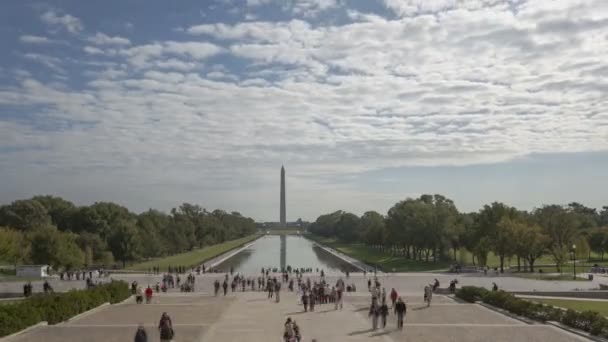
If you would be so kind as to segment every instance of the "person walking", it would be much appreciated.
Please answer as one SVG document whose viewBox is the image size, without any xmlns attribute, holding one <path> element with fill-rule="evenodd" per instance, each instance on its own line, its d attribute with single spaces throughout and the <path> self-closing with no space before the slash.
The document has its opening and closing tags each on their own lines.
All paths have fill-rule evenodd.
<svg viewBox="0 0 608 342">
<path fill-rule="evenodd" d="M 295 340 L 295 333 L 293 327 L 292 321 L 290 317 L 288 317 L 284 325 L 284 329 L 283 338 L 285 342 L 291 342 Z"/>
<path fill-rule="evenodd" d="M 398 297 L 398 295 L 395 289 L 396 288 L 392 288 L 390 295 L 390 297 L 392 304 L 391 308 L 394 308 L 395 306 L 396 301 Z"/>
<path fill-rule="evenodd" d="M 148 342 L 147 332 L 146 331 L 143 325 L 144 324 L 140 324 L 137 330 L 134 338 L 134 342 Z"/>
<path fill-rule="evenodd" d="M 432 299 L 432 288 L 430 285 L 426 285 L 424 289 L 424 299 L 427 304 L 427 307 L 430 307 Z"/>
<path fill-rule="evenodd" d="M 402 330 L 403 328 L 404 317 L 405 317 L 407 309 L 405 302 L 403 301 L 401 297 L 398 297 L 398 298 L 394 307 L 394 311 L 397 316 L 397 328 Z"/>
<path fill-rule="evenodd" d="M 217 296 L 219 291 L 220 285 L 219 280 L 216 279 L 214 282 L 214 295 Z"/>
<path fill-rule="evenodd" d="M 172 322 L 170 316 L 165 312 L 163 312 L 163 313 L 160 320 L 158 328 L 160 333 L 160 338 L 161 342 L 171 342 L 175 334 L 172 326 Z"/>
<path fill-rule="evenodd" d="M 369 316 L 371 316 L 372 320 L 372 328 L 373 330 L 377 330 L 378 326 L 378 319 L 380 314 L 380 310 L 377 301 L 372 301 L 369 312 Z"/>
<path fill-rule="evenodd" d="M 224 280 L 223 284 L 222 284 L 224 295 L 225 297 L 227 294 L 227 289 L 228 287 L 227 280 Z"/>
<path fill-rule="evenodd" d="M 302 303 L 304 307 L 305 312 L 309 311 L 308 310 L 308 297 L 306 289 L 305 288 L 302 292 Z"/>
<path fill-rule="evenodd" d="M 274 284 L 275 290 L 275 299 L 276 303 L 279 303 L 280 301 L 280 295 L 281 283 L 279 281 L 275 281 L 275 286 Z"/>
<path fill-rule="evenodd" d="M 145 291 L 146 303 L 149 304 L 151 303 L 151 299 L 152 299 L 153 292 L 152 288 L 148 285 L 148 286 Z"/>
<path fill-rule="evenodd" d="M 314 308 L 316 301 L 316 297 L 314 293 L 312 292 L 310 292 L 309 297 L 309 307 L 311 312 L 314 312 Z"/>
<path fill-rule="evenodd" d="M 383 300 L 381 305 L 380 308 L 380 314 L 382 321 L 382 326 L 383 330 L 386 326 L 386 324 L 388 313 L 388 307 L 385 300 Z"/>
</svg>

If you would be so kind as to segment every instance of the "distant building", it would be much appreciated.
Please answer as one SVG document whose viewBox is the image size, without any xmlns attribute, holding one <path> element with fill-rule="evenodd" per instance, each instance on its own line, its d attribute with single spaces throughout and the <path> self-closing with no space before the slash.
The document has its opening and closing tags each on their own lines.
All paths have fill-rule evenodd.
<svg viewBox="0 0 608 342">
<path fill-rule="evenodd" d="M 291 229 L 298 229 L 305 230 L 310 224 L 310 222 L 299 219 L 297 221 L 281 223 L 282 222 L 257 222 L 255 226 L 259 229 L 266 230 Z"/>
</svg>

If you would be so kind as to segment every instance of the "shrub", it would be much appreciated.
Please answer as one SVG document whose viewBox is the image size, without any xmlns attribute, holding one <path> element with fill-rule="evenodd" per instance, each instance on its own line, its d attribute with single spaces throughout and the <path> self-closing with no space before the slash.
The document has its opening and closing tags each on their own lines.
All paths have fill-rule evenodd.
<svg viewBox="0 0 608 342">
<path fill-rule="evenodd" d="M 593 335 L 598 335 L 604 337 L 608 337 L 608 320 L 597 312 L 591 311 L 578 312 L 573 310 L 566 311 L 547 305 L 535 303 L 522 299 L 518 298 L 511 294 L 503 291 L 490 291 L 479 287 L 465 286 L 456 292 L 456 296 L 468 302 L 474 302 L 481 299 L 485 303 L 508 311 L 517 315 L 540 321 L 558 321 L 568 326 L 578 329 L 586 331 Z"/>
<path fill-rule="evenodd" d="M 13 304 L 0 305 L 0 337 L 8 335 L 16 332 L 42 321 L 46 321 L 50 324 L 56 324 L 64 321 L 78 314 L 94 308 L 106 302 L 115 303 L 123 300 L 127 298 L 131 295 L 127 282 L 118 281 L 98 286 L 94 288 L 86 290 L 74 290 L 64 293 L 38 294 Z"/>
<path fill-rule="evenodd" d="M 484 297 L 488 291 L 484 288 L 471 286 L 464 286 L 456 291 L 456 297 L 468 302 L 472 303 L 479 300 L 482 300 L 482 297 Z"/>
</svg>

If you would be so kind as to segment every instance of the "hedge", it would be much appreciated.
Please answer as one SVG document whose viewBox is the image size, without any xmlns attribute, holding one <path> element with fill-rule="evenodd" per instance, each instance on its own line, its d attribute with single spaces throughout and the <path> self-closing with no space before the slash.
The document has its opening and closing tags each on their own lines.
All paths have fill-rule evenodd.
<svg viewBox="0 0 608 342">
<path fill-rule="evenodd" d="M 530 301 L 518 298 L 508 292 L 502 291 L 489 291 L 485 288 L 470 286 L 466 286 L 456 291 L 456 297 L 468 302 L 472 302 L 481 301 L 485 303 L 508 311 L 514 314 L 543 322 L 548 321 L 557 321 L 570 327 L 586 331 L 593 335 L 608 338 L 608 320 L 597 312 L 591 311 L 586 311 L 582 312 L 571 310 L 564 310 L 549 305 L 538 303 L 534 303 Z"/>
<path fill-rule="evenodd" d="M 106 302 L 114 303 L 122 301 L 132 295 L 131 294 L 128 284 L 122 281 L 114 281 L 110 283 L 101 285 L 85 290 L 72 290 L 65 293 L 37 294 L 33 296 L 12 304 L 0 305 L 0 337 L 12 334 L 42 321 L 46 321 L 50 324 L 56 324 L 65 321 L 74 316 L 86 311 L 94 308 Z"/>
</svg>

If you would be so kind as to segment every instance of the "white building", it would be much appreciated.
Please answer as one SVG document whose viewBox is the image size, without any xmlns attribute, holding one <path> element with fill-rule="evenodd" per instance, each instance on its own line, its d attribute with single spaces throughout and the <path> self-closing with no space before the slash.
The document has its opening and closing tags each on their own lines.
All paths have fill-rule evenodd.
<svg viewBox="0 0 608 342">
<path fill-rule="evenodd" d="M 48 272 L 50 268 L 48 265 L 22 265 L 16 267 L 16 276 L 20 277 L 37 278 L 41 278 L 49 276 Z"/>
</svg>

